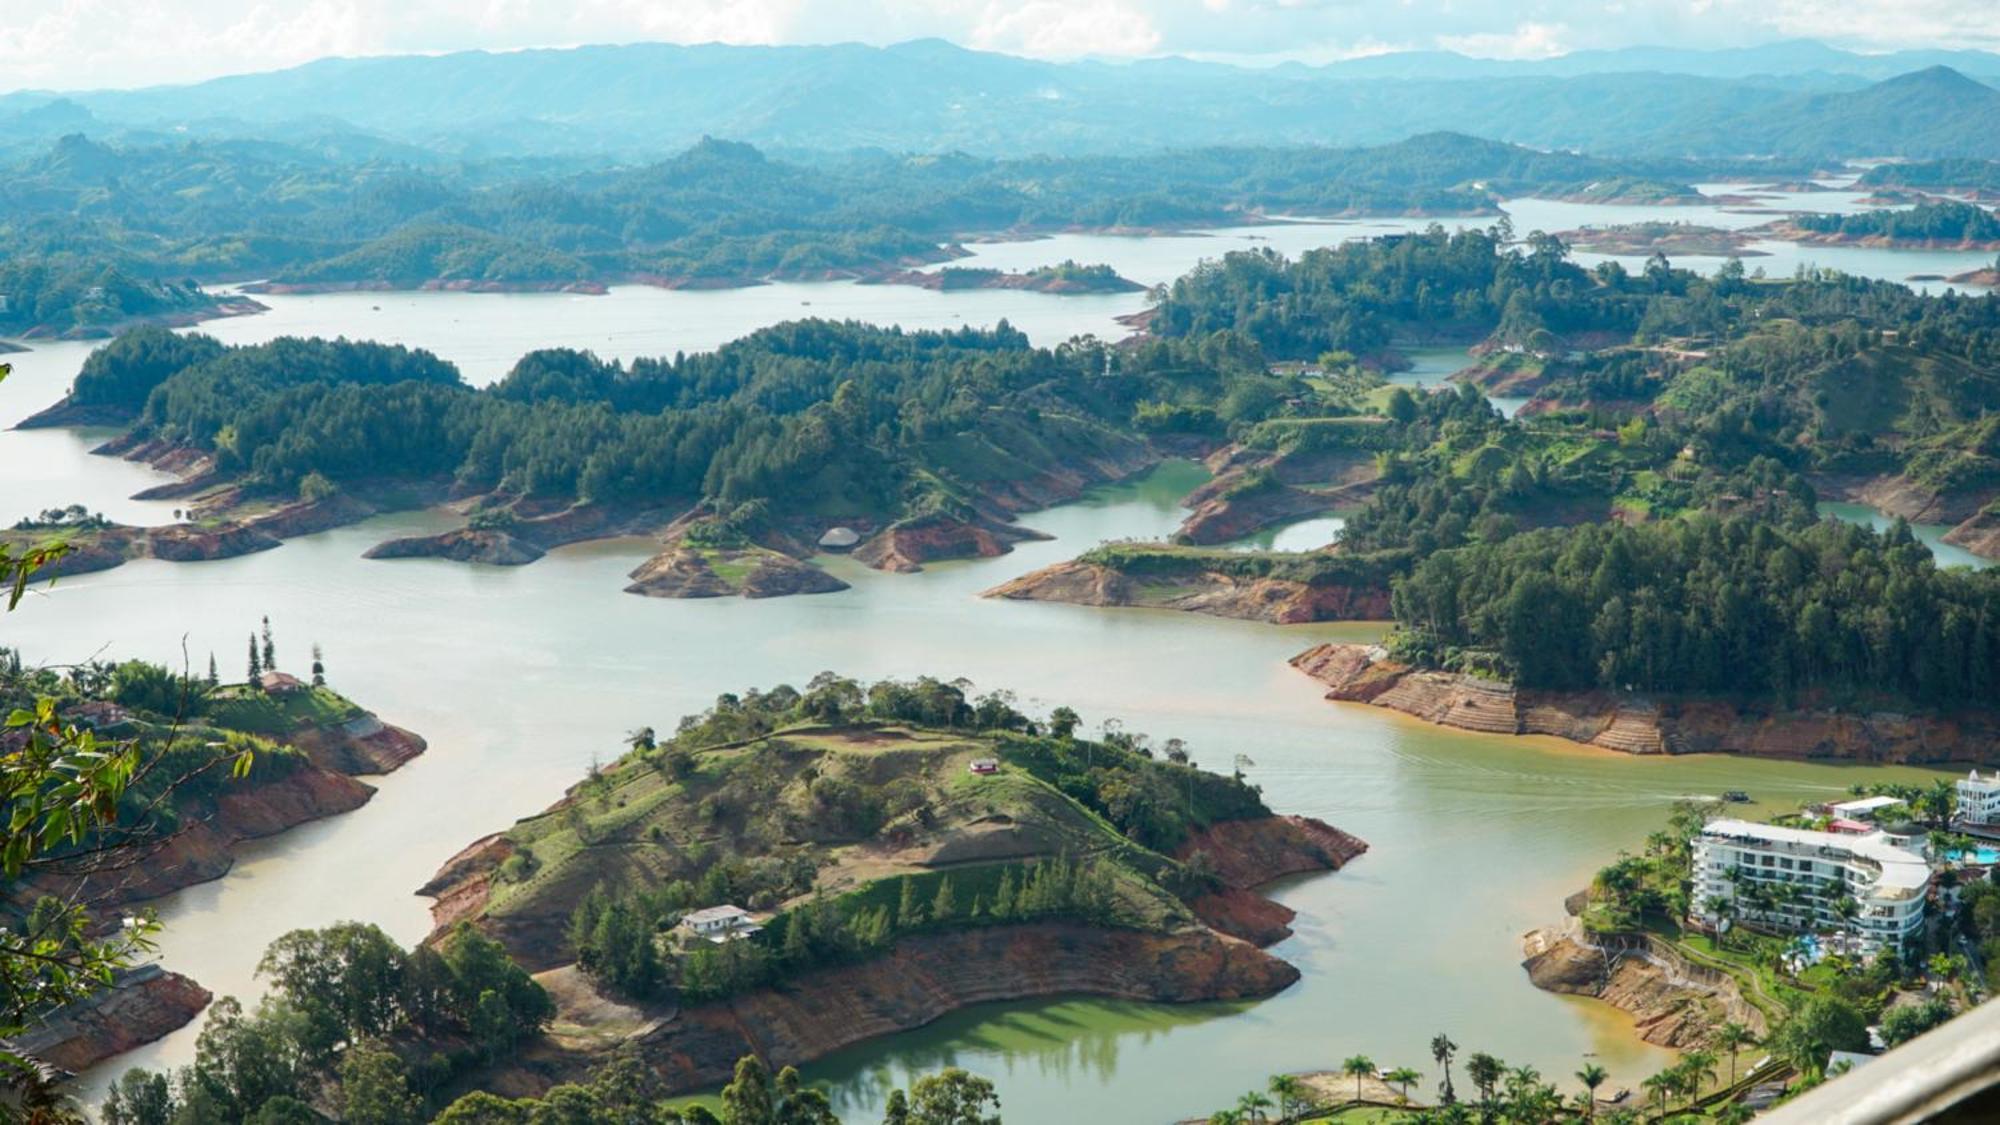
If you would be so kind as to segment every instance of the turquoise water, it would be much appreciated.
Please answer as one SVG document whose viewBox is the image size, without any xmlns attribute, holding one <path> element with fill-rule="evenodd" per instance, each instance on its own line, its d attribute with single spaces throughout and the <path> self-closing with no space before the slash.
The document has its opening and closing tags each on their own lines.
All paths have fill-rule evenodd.
<svg viewBox="0 0 2000 1125">
<path fill-rule="evenodd" d="M 1982 845 L 1973 849 L 1946 852 L 1946 858 L 1955 863 L 1972 863 L 1982 865 L 2000 864 L 2000 848 Z"/>
</svg>

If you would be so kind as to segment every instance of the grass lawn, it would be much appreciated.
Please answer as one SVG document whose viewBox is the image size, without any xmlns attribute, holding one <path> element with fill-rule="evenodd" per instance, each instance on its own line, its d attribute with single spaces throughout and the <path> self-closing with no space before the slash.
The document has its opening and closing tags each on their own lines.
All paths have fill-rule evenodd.
<svg viewBox="0 0 2000 1125">
<path fill-rule="evenodd" d="M 327 687 L 312 688 L 284 695 L 271 695 L 245 685 L 227 685 L 211 695 L 206 703 L 207 718 L 217 726 L 253 733 L 277 736 L 308 726 L 321 726 L 342 723 L 365 714 L 365 710 Z"/>
</svg>

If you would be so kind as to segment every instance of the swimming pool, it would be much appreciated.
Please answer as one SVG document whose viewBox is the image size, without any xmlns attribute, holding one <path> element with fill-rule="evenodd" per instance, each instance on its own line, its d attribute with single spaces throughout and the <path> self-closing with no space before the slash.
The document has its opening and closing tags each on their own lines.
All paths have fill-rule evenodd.
<svg viewBox="0 0 2000 1125">
<path fill-rule="evenodd" d="M 1946 853 L 1946 858 L 1953 862 L 1986 865 L 2000 864 L 2000 847 L 1980 845 L 1970 850 L 1954 850 Z"/>
</svg>

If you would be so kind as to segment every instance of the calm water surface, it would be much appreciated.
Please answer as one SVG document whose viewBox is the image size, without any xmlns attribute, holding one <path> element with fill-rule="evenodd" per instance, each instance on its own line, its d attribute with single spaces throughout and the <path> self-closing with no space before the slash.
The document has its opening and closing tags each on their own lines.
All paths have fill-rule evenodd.
<svg viewBox="0 0 2000 1125">
<path fill-rule="evenodd" d="M 649 546 L 635 540 L 579 545 L 522 568 L 473 567 L 440 560 L 363 561 L 361 552 L 380 539 L 448 525 L 439 513 L 390 515 L 237 559 L 183 565 L 149 561 L 63 581 L 0 622 L 0 640 L 48 663 L 131 655 L 201 665 L 212 650 L 230 668 L 257 619 L 271 615 L 282 664 L 296 667 L 318 641 L 335 685 L 432 743 L 362 810 L 249 846 L 229 876 L 162 901 L 163 960 L 222 994 L 255 995 L 254 963 L 267 943 L 291 928 L 364 918 L 411 942 L 428 931 L 427 903 L 410 893 L 464 843 L 545 806 L 591 762 L 616 755 L 622 732 L 643 724 L 667 728 L 723 691 L 804 680 L 828 667 L 857 676 L 966 675 L 983 687 L 1012 687 L 1032 709 L 1070 703 L 1093 724 L 1116 716 L 1131 729 L 1187 739 L 1197 759 L 1222 768 L 1239 752 L 1275 809 L 1322 817 L 1369 840 L 1373 850 L 1342 873 L 1287 882 L 1276 894 L 1300 913 L 1296 936 L 1275 949 L 1306 973 L 1300 985 L 1261 1005 L 1169 1007 L 1075 1000 L 987 1007 L 854 1049 L 811 1068 L 858 1121 L 872 1117 L 884 1083 L 948 1062 L 994 1076 L 1011 1120 L 1060 1120 L 1087 1106 L 1098 1121 L 1160 1122 L 1224 1104 L 1274 1071 L 1331 1066 L 1354 1052 L 1427 1070 L 1427 1038 L 1443 1029 L 1461 1044 L 1564 1075 L 1593 1053 L 1628 1085 L 1665 1061 L 1607 1007 L 1537 992 L 1518 968 L 1520 933 L 1560 916 L 1560 899 L 1621 848 L 1637 846 L 1679 797 L 1745 788 L 1768 810 L 1912 772 L 1712 758 L 1638 759 L 1537 739 L 1496 739 L 1439 730 L 1383 711 L 1327 705 L 1285 659 L 1322 639 L 1371 637 L 1371 626 L 1279 627 L 1178 614 L 985 601 L 979 591 L 1112 538 L 1165 536 L 1178 522 L 1191 468 L 1175 466 L 1025 521 L 1056 536 L 997 559 L 935 565 L 919 575 L 882 575 L 840 558 L 826 564 L 854 587 L 838 594 L 757 602 L 644 600 L 619 591 Z M 705 294 L 623 289 L 608 297 L 363 294 L 274 300 L 272 314 L 207 326 L 234 341 L 305 332 L 397 339 L 433 348 L 484 382 L 529 346 L 564 343 L 620 356 L 705 347 L 799 311 L 916 324 L 1013 319 L 1040 342 L 1097 330 L 1140 302 L 999 292 L 955 294 L 834 284 Z M 159 475 L 87 452 L 93 438 L 69 431 L 0 432 L 0 518 L 79 501 L 124 520 L 162 522 L 175 505 L 125 500 Z M 1105 259 L 1139 280 L 1161 280 L 1254 236 L 1291 249 L 1364 231 L 1359 224 L 1140 241 L 1070 238 L 980 248 L 1015 265 Z M 88 348 L 56 344 L 22 356 L 0 402 L 2 425 L 58 397 Z M 125 1065 L 175 1065 L 192 1057 L 192 1027 L 91 1074 L 94 1090 Z M 1274 543 L 1309 547 L 1338 529 L 1330 519 L 1279 530 Z M 1431 359 L 1435 379 L 1464 356 Z"/>
</svg>

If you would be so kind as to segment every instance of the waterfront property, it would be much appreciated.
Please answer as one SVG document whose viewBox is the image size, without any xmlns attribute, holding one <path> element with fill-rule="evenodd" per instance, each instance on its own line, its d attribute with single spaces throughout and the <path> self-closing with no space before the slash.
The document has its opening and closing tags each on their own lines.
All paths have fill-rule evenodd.
<svg viewBox="0 0 2000 1125">
<path fill-rule="evenodd" d="M 740 907 L 725 904 L 693 911 L 682 918 L 680 926 L 692 934 L 718 944 L 751 936 L 761 931 L 762 926 L 757 923 L 748 911 Z"/>
<path fill-rule="evenodd" d="M 1794 932 L 1841 932 L 1851 935 L 1864 952 L 1903 948 L 1922 926 L 1932 868 L 1908 838 L 1881 831 L 1859 836 L 1722 819 L 1711 821 L 1693 841 L 1694 917 L 1719 929 L 1736 917 L 1763 927 Z"/>
<path fill-rule="evenodd" d="M 1960 824 L 1967 827 L 2000 831 L 2000 770 L 1987 777 L 1981 777 L 1976 769 L 1969 772 L 1968 776 L 1956 782 L 1957 815 Z"/>
</svg>

